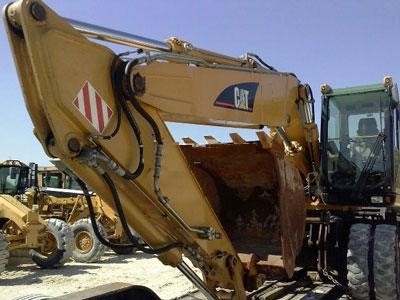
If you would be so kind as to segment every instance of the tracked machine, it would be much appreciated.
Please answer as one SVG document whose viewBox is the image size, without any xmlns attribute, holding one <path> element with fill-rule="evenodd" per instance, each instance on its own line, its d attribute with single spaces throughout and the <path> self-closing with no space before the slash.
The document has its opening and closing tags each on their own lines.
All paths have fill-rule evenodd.
<svg viewBox="0 0 400 300">
<path fill-rule="evenodd" d="M 174 37 L 162 42 L 60 17 L 40 1 L 19 1 L 4 7 L 4 19 L 28 110 L 34 125 L 34 132 L 48 156 L 59 158 L 79 179 L 84 192 L 86 184 L 117 211 L 127 235 L 131 226 L 144 239 L 145 246 L 132 237 L 131 244 L 146 252 L 156 254 L 162 263 L 178 268 L 210 299 L 222 298 L 241 299 L 260 297 L 271 285 L 265 283 L 274 278 L 293 278 L 302 248 L 308 255 L 316 249 L 316 263 L 322 274 L 341 285 L 348 285 L 354 295 L 381 293 L 374 283 L 378 279 L 366 276 L 358 286 L 345 278 L 341 283 L 334 279 L 329 267 L 330 241 L 348 255 L 338 256 L 340 265 L 354 273 L 359 269 L 372 274 L 371 264 L 352 263 L 366 253 L 358 254 L 352 237 L 369 233 L 362 246 L 369 249 L 365 243 L 382 231 L 396 232 L 396 212 L 392 208 L 394 197 L 394 149 L 397 145 L 397 109 L 398 97 L 395 86 L 389 77 L 365 103 L 360 96 L 352 96 L 342 102 L 339 94 L 325 87 L 323 93 L 321 143 L 314 115 L 314 100 L 310 86 L 302 83 L 293 73 L 277 71 L 253 53 L 236 58 L 195 47 L 190 43 Z M 219 143 L 210 137 L 209 145 L 198 145 L 187 138 L 188 144 L 181 145 L 172 137 L 166 122 L 175 122 L 251 129 L 257 133 L 258 140 L 250 142 L 233 133 L 233 143 Z M 354 124 L 363 118 L 376 120 L 379 126 L 371 156 L 357 161 L 359 168 L 346 167 L 344 157 L 353 145 L 344 146 L 344 137 L 351 139 Z M 125 45 L 133 50 L 118 55 L 94 39 Z M 349 121 L 352 102 L 360 115 Z M 202 279 L 197 276 L 184 257 L 203 273 Z M 382 268 L 393 280 L 397 275 L 394 269 Z M 349 247 L 345 237 L 349 231 L 350 236 Z M 397 288 L 389 294 L 396 298 Z M 304 250 L 304 244 L 310 245 L 310 250 Z M 89 204 L 91 195 L 85 193 Z M 377 168 L 383 159 L 384 167 Z M 346 176 L 336 172 L 344 170 Z"/>
</svg>

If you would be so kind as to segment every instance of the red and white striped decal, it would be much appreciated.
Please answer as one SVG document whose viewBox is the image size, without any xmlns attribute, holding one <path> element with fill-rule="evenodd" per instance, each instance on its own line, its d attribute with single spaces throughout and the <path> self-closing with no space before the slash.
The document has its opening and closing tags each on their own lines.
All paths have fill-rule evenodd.
<svg viewBox="0 0 400 300">
<path fill-rule="evenodd" d="M 96 130 L 102 133 L 113 115 L 113 111 L 111 109 L 100 95 L 88 81 L 85 82 L 75 98 L 72 103 L 79 111 L 93 126 Z"/>
</svg>

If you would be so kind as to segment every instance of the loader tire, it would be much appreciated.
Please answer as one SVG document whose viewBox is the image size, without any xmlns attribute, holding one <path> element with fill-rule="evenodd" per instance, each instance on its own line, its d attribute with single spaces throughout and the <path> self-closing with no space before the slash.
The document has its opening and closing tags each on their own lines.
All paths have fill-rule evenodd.
<svg viewBox="0 0 400 300">
<path fill-rule="evenodd" d="M 397 299 L 398 295 L 398 286 L 397 282 L 398 276 L 397 271 L 398 273 L 398 242 L 396 226 L 392 225 L 383 224 L 381 225 L 377 225 L 375 230 L 374 241 L 373 266 L 375 287 L 375 294 L 376 300 L 386 300 Z"/>
<path fill-rule="evenodd" d="M 46 234 L 45 239 L 45 247 L 39 252 L 33 249 L 30 250 L 29 253 L 32 259 L 39 267 L 44 268 L 52 268 L 57 267 L 62 265 L 70 259 L 72 255 L 73 245 L 73 236 L 72 231 L 70 227 L 65 221 L 55 218 L 50 218 L 45 220 L 47 224 Z"/>
<path fill-rule="evenodd" d="M 370 299 L 369 268 L 368 260 L 371 237 L 371 224 L 353 224 L 350 229 L 348 246 L 347 257 L 347 275 L 349 291 L 353 299 Z"/>
<path fill-rule="evenodd" d="M 102 244 L 96 236 L 90 218 L 85 218 L 77 221 L 72 225 L 72 230 L 74 237 L 74 248 L 72 256 L 73 260 L 80 262 L 95 262 L 99 261 L 102 255 L 103 255 L 107 248 L 106 246 Z M 101 235 L 104 236 L 106 235 L 104 228 L 98 221 L 97 226 Z"/>
<path fill-rule="evenodd" d="M 8 246 L 8 242 L 6 239 L 4 234 L 0 233 L 0 274 L 4 271 L 5 271 L 6 266 L 8 263 L 9 253 Z"/>
</svg>

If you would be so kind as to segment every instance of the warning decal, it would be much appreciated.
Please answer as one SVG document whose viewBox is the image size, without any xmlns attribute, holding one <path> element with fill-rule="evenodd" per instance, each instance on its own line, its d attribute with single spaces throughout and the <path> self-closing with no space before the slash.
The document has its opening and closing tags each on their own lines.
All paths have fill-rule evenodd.
<svg viewBox="0 0 400 300">
<path fill-rule="evenodd" d="M 98 132 L 102 133 L 113 115 L 113 111 L 111 109 L 100 95 L 87 80 L 79 91 L 72 103 L 79 111 L 93 126 Z"/>
</svg>

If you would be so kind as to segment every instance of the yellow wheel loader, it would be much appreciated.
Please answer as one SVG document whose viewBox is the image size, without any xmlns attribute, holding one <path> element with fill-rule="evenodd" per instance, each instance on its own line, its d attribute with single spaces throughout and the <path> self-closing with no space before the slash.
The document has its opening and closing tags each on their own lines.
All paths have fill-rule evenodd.
<svg viewBox="0 0 400 300">
<path fill-rule="evenodd" d="M 104 244 L 100 242 L 93 231 L 92 220 L 90 220 L 88 206 L 77 183 L 72 177 L 53 166 L 47 167 L 38 167 L 34 162 L 27 165 L 17 160 L 6 160 L 0 164 L 0 193 L 10 195 L 30 209 L 36 211 L 41 219 L 59 219 L 70 225 L 74 238 L 71 242 L 73 248 L 72 257 L 75 261 L 84 262 L 94 262 L 99 260 L 107 248 Z M 105 238 L 119 244 L 126 244 L 127 238 L 123 231 L 118 217 L 112 209 L 96 195 L 92 194 L 91 198 L 94 209 L 96 223 L 101 235 Z M 133 254 L 135 247 L 116 247 L 111 248 L 118 254 Z M 3 232 L 7 235 L 11 232 L 3 228 Z M 7 209 L 13 209 L 12 205 Z M 15 222 L 11 223 L 15 226 Z"/>
<path fill-rule="evenodd" d="M 99 230 L 99 234 L 114 244 L 108 245 L 116 254 L 133 254 L 137 249 L 132 246 L 120 246 L 127 243 L 128 239 L 122 228 L 121 223 L 118 216 L 115 212 L 108 204 L 95 194 L 91 192 L 91 200 L 94 210 L 95 220 L 91 220 L 89 216 L 89 209 L 85 199 L 82 194 L 81 188 L 73 174 L 68 175 L 70 173 L 60 161 L 51 161 L 55 166 L 38 167 L 37 174 L 38 185 L 41 192 L 49 196 L 44 199 L 41 214 L 49 216 L 55 214 L 64 219 L 67 223 L 71 225 L 75 240 L 75 245 L 72 258 L 76 261 L 85 262 L 94 262 L 99 260 L 107 248 L 97 237 L 91 222 L 96 222 L 96 226 Z M 131 233 L 139 238 L 135 232 L 131 229 Z"/>
<path fill-rule="evenodd" d="M 35 263 L 42 268 L 52 268 L 63 264 L 71 258 L 73 249 L 73 235 L 71 229 L 66 222 L 57 218 L 42 218 L 38 210 L 38 205 L 33 205 L 29 207 L 23 203 L 27 199 L 21 187 L 29 180 L 28 167 L 15 160 L 10 160 L 0 164 L 0 270 L 4 271 L 4 266 L 7 264 L 9 255 L 15 253 L 17 256 L 19 251 L 29 251 L 29 254 Z M 19 171 L 23 169 L 22 173 Z"/>
<path fill-rule="evenodd" d="M 357 87 L 350 95 L 324 85 L 321 138 L 314 118 L 314 99 L 311 89 L 290 72 L 279 72 L 252 52 L 237 58 L 196 47 L 189 42 L 172 37 L 163 42 L 60 17 L 42 2 L 24 0 L 7 5 L 4 9 L 4 19 L 29 114 L 33 121 L 35 134 L 48 156 L 60 159 L 65 166 L 116 210 L 132 246 L 137 242 L 129 233 L 132 227 L 146 243 L 137 249 L 157 255 L 161 262 L 177 268 L 191 280 L 208 299 L 276 299 L 301 291 L 298 269 L 319 272 L 320 278 L 332 284 L 324 286 L 326 297 L 334 297 L 329 291 L 343 293 L 349 290 L 354 297 L 397 297 L 397 252 L 396 211 L 392 209 L 395 196 L 394 150 L 398 145 L 398 91 L 390 77 L 367 93 L 359 93 Z M 236 134 L 232 134 L 232 143 L 220 143 L 209 135 L 207 145 L 199 145 L 186 138 L 188 144 L 180 145 L 171 135 L 166 122 L 174 122 L 250 129 L 257 133 L 258 141 L 247 141 Z M 357 161 L 347 154 L 355 149 L 355 124 L 362 119 L 373 119 L 381 126 L 359 139 L 372 138 L 372 150 Z M 125 45 L 130 51 L 118 54 L 103 45 L 108 42 Z M 305 298 L 315 296 L 321 287 L 303 289 Z M 389 253 L 391 268 L 382 268 L 382 253 Z M 383 278 L 389 278 L 394 287 L 380 289 Z M 184 257 L 203 273 L 201 279 L 185 261 Z M 88 189 L 82 184 L 87 202 L 92 203 Z M 357 271 L 361 284 L 355 283 Z"/>
</svg>

